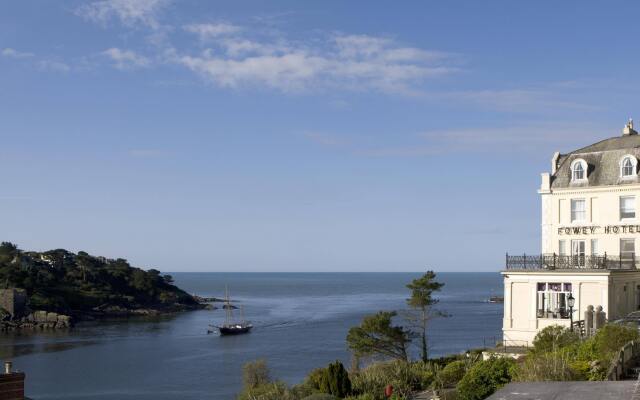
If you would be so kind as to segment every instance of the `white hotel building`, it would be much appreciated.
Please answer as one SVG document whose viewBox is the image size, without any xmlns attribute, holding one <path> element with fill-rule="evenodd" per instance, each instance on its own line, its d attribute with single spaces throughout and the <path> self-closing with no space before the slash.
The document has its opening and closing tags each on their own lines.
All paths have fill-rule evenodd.
<svg viewBox="0 0 640 400">
<path fill-rule="evenodd" d="M 636 260 L 636 250 L 640 245 L 640 179 L 639 174 L 640 138 L 631 121 L 624 128 L 622 136 L 610 138 L 566 154 L 555 153 L 551 160 L 551 173 L 543 173 L 540 193 L 542 206 L 542 249 L 540 255 L 507 255 L 506 268 L 502 273 L 504 280 L 504 311 L 503 330 L 504 342 L 508 345 L 521 345 L 531 342 L 539 330 L 553 324 L 570 326 L 570 318 L 567 300 L 570 293 L 575 299 L 573 320 L 581 320 L 588 306 L 601 306 L 608 320 L 616 319 L 640 308 L 640 260 Z"/>
</svg>

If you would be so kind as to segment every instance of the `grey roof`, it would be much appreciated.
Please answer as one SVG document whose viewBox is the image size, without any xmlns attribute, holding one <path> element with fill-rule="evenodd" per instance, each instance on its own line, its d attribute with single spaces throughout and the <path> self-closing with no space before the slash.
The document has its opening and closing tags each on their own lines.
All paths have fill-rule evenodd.
<svg viewBox="0 0 640 400">
<path fill-rule="evenodd" d="M 486 399 L 489 400 L 633 400 L 635 392 L 636 379 L 627 381 L 595 381 L 551 382 L 528 382 L 510 383 Z"/>
<path fill-rule="evenodd" d="M 560 156 L 557 163 L 557 169 L 551 180 L 551 189 L 559 188 L 604 186 L 637 183 L 640 181 L 637 175 L 632 179 L 620 179 L 620 161 L 625 155 L 630 154 L 640 159 L 640 135 L 634 134 L 632 135 L 613 137 Z M 588 165 L 587 177 L 589 182 L 581 183 L 571 182 L 571 163 L 578 158 L 584 159 Z"/>
</svg>

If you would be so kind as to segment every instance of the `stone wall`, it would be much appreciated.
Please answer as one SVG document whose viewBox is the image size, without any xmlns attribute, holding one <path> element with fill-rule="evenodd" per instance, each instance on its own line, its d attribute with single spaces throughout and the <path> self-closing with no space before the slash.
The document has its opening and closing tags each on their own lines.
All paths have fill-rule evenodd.
<svg viewBox="0 0 640 400">
<path fill-rule="evenodd" d="M 10 319 L 15 319 L 24 316 L 27 312 L 27 294 L 24 289 L 10 288 L 8 289 L 0 289 L 0 307 L 9 313 Z"/>
<path fill-rule="evenodd" d="M 31 330 L 65 329 L 73 326 L 73 319 L 69 316 L 52 312 L 42 311 L 35 311 L 22 318 L 0 322 L 0 331 Z"/>
</svg>

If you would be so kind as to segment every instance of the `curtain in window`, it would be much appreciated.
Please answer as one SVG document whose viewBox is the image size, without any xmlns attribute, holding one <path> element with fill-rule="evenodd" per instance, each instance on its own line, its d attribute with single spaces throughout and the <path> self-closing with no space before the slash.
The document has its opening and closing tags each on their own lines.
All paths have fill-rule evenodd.
<svg viewBox="0 0 640 400">
<path fill-rule="evenodd" d="M 620 219 L 627 218 L 635 218 L 635 196 L 628 196 L 626 197 L 620 197 Z"/>
<path fill-rule="evenodd" d="M 586 216 L 586 207 L 584 199 L 575 199 L 571 201 L 571 221 L 581 221 L 585 220 Z"/>
<path fill-rule="evenodd" d="M 634 175 L 634 169 L 633 164 L 630 158 L 628 157 L 624 159 L 622 168 L 622 172 L 623 176 L 630 176 Z"/>
</svg>

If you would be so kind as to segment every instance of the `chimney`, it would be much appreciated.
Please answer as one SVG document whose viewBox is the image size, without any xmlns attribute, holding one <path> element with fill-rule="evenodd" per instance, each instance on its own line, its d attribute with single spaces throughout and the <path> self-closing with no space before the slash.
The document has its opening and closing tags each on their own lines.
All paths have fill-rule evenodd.
<svg viewBox="0 0 640 400">
<path fill-rule="evenodd" d="M 623 136 L 633 135 L 637 135 L 639 133 L 633 129 L 633 120 L 630 118 L 628 123 L 627 123 L 623 129 Z"/>
<path fill-rule="evenodd" d="M 4 366 L 4 374 L 0 374 L 0 399 L 5 400 L 24 400 L 24 388 L 25 374 L 22 372 L 16 372 L 12 371 L 12 361 L 5 361 Z"/>
</svg>

